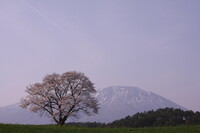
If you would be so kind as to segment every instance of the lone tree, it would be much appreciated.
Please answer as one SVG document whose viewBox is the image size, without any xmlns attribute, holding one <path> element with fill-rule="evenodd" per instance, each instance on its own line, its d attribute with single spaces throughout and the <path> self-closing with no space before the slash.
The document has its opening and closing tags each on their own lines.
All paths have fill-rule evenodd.
<svg viewBox="0 0 200 133">
<path fill-rule="evenodd" d="M 60 75 L 55 73 L 45 76 L 42 83 L 36 83 L 31 85 L 26 88 L 26 92 L 29 94 L 26 97 L 21 99 L 20 105 L 23 109 L 27 107 L 30 111 L 34 112 L 38 112 L 42 114 L 40 115 L 45 115 L 52 118 L 57 124 L 61 125 L 65 124 L 65 122 L 69 117 L 73 117 L 78 118 L 80 112 L 82 112 L 88 115 L 95 114 L 93 113 L 98 113 L 99 105 L 98 107 L 98 102 L 93 95 L 96 91 L 94 87 L 94 84 L 82 73 L 74 71 L 70 71 L 72 72 L 67 72 Z"/>
</svg>

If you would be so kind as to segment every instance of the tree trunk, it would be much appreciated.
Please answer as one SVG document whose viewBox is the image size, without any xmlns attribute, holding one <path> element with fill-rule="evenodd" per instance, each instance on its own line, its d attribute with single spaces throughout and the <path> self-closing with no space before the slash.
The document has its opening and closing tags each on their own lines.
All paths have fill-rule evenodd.
<svg viewBox="0 0 200 133">
<path fill-rule="evenodd" d="M 65 121 L 59 121 L 58 125 L 62 126 L 63 125 L 65 124 Z"/>
<path fill-rule="evenodd" d="M 57 124 L 61 126 L 65 124 L 66 119 L 64 118 L 60 118 L 58 123 Z"/>
</svg>

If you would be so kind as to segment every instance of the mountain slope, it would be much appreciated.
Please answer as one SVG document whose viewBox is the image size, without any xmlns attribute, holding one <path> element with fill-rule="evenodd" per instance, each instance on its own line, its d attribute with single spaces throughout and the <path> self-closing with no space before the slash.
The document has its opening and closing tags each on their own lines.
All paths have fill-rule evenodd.
<svg viewBox="0 0 200 133">
<path fill-rule="evenodd" d="M 98 91 L 97 95 L 96 95 L 100 103 L 101 108 L 98 115 L 94 116 L 80 119 L 80 121 L 88 121 L 107 122 L 111 122 L 114 120 L 122 118 L 128 115 L 132 115 L 138 112 L 141 112 L 154 109 L 155 110 L 159 108 L 171 107 L 176 108 L 180 108 L 185 110 L 186 109 L 165 98 L 154 93 L 145 91 L 136 87 L 118 86 L 112 86 L 114 87 L 109 87 Z"/>
<path fill-rule="evenodd" d="M 104 89 L 98 90 L 96 96 L 99 101 L 101 107 L 98 115 L 90 116 L 91 117 L 85 116 L 81 118 L 76 120 L 70 120 L 68 121 L 85 122 L 89 121 L 94 122 L 92 121 L 101 122 L 111 122 L 118 119 L 122 118 L 128 115 L 132 115 L 138 112 L 141 112 L 154 109 L 169 107 L 186 109 L 156 94 L 151 92 L 147 92 L 136 87 L 119 86 L 115 86 L 113 87 L 109 87 Z M 8 123 L 29 124 L 47 124 L 52 123 L 50 119 L 49 118 L 41 117 L 38 114 L 32 113 L 26 110 L 19 107 L 18 104 L 14 104 L 16 105 L 12 105 L 0 108 L 0 123 Z"/>
<path fill-rule="evenodd" d="M 19 104 L 12 104 L 14 105 L 9 105 L 4 107 L 0 107 L 0 123 L 4 123 L 21 124 L 39 124 L 37 125 L 41 124 L 52 123 L 50 119 L 45 117 L 41 117 L 41 116 L 35 113 L 30 112 L 27 110 L 19 107 Z"/>
</svg>

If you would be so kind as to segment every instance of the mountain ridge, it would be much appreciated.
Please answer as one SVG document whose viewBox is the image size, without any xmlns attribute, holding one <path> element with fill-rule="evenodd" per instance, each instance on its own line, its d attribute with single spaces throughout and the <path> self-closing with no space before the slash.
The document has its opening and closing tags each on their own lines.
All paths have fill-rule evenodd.
<svg viewBox="0 0 200 133">
<path fill-rule="evenodd" d="M 187 109 L 163 97 L 152 92 L 149 92 L 141 89 L 137 87 L 125 86 L 111 86 L 106 88 L 97 90 L 96 97 L 99 101 L 100 107 L 99 113 L 98 115 L 90 116 L 83 116 L 79 119 L 75 120 L 76 119 L 69 119 L 69 121 L 78 122 L 92 122 L 96 121 L 97 122 L 103 122 L 108 123 L 113 121 L 127 116 L 128 115 L 132 115 L 138 112 L 142 112 L 150 110 L 155 110 L 155 109 L 168 107 L 179 108 L 185 110 Z M 0 107 L 0 114 L 4 114 L 0 117 L 0 123 L 8 123 L 29 124 L 48 124 L 52 123 L 50 119 L 45 117 L 41 117 L 37 114 L 29 112 L 29 111 L 19 107 L 18 108 L 16 104 L 12 106 Z"/>
</svg>

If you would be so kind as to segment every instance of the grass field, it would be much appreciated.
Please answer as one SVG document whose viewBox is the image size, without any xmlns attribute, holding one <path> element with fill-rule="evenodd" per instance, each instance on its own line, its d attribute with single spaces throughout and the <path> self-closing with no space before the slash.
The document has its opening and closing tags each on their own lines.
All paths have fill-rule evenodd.
<svg viewBox="0 0 200 133">
<path fill-rule="evenodd" d="M 200 126 L 187 126 L 169 127 L 164 127 L 146 128 L 85 128 L 73 127 L 61 126 L 63 127 L 48 125 L 16 125 L 4 124 L 0 124 L 0 133 L 200 133 Z"/>
</svg>

